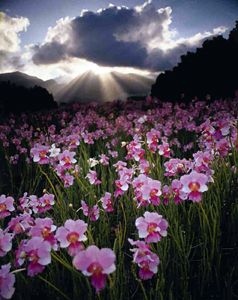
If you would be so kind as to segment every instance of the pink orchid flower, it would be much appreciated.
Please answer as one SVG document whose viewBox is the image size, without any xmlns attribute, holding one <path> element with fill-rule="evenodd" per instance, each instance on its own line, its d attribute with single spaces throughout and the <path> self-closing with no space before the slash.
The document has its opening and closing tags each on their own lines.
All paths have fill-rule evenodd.
<svg viewBox="0 0 238 300">
<path fill-rule="evenodd" d="M 98 292 L 105 287 L 107 275 L 115 271 L 116 267 L 115 266 L 115 255 L 112 250 L 108 248 L 104 248 L 100 249 L 93 245 L 87 248 L 87 249 L 80 252 L 74 257 L 73 262 L 74 267 L 82 272 L 86 276 L 90 276 L 92 285 L 94 286 L 97 292 Z"/>
</svg>

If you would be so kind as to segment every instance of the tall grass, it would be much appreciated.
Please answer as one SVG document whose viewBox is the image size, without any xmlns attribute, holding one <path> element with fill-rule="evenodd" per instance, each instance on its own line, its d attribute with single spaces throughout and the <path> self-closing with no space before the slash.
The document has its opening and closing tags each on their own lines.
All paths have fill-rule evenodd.
<svg viewBox="0 0 238 300">
<path fill-rule="evenodd" d="M 132 187 L 121 197 L 114 199 L 114 205 L 115 211 L 111 214 L 101 211 L 99 219 L 95 222 L 84 216 L 80 206 L 80 201 L 84 200 L 91 206 L 95 204 L 106 191 L 114 193 L 114 183 L 118 176 L 113 165 L 119 160 L 125 160 L 126 149 L 121 147 L 120 143 L 113 149 L 119 153 L 119 158 L 111 158 L 108 167 L 100 164 L 96 166 L 97 173 L 102 182 L 99 186 L 90 185 L 85 177 L 89 169 L 88 159 L 107 152 L 106 144 L 107 140 L 100 139 L 91 145 L 81 141 L 76 156 L 80 170 L 72 186 L 66 188 L 53 170 L 48 166 L 26 163 L 22 158 L 16 166 L 9 163 L 11 150 L 0 145 L 1 165 L 3 175 L 0 183 L 1 193 L 11 194 L 16 200 L 25 193 L 41 195 L 44 190 L 55 195 L 56 203 L 52 211 L 44 214 L 53 218 L 56 225 L 61 226 L 68 219 L 82 219 L 88 223 L 87 240 L 85 245 L 94 244 L 101 248 L 106 247 L 113 249 L 116 255 L 116 271 L 109 276 L 105 289 L 96 294 L 88 279 L 72 266 L 72 260 L 65 250 L 58 252 L 52 252 L 52 262 L 41 275 L 33 278 L 27 277 L 25 270 L 16 274 L 16 291 L 13 298 L 18 300 L 41 299 L 111 299 L 119 300 L 132 299 L 184 300 L 238 299 L 238 176 L 234 169 L 238 167 L 238 154 L 235 146 L 230 154 L 224 157 L 218 157 L 213 161 L 214 183 L 210 183 L 208 191 L 204 193 L 201 203 L 186 201 L 177 206 L 171 199 L 168 205 L 161 204 L 156 207 L 152 205 L 146 208 L 137 208 Z M 168 236 L 158 243 L 153 245 L 153 251 L 158 254 L 160 261 L 158 273 L 150 280 L 142 281 L 138 276 L 137 266 L 133 263 L 128 238 L 139 239 L 134 221 L 147 210 L 157 212 L 167 219 L 169 224 Z M 164 184 L 168 183 L 168 177 L 164 176 L 164 166 L 165 158 L 151 152 L 145 144 L 145 157 L 150 163 L 151 167 L 149 176 L 160 181 Z M 184 144 L 193 141 L 197 145 L 197 134 L 186 132 L 186 136 L 182 133 L 180 139 Z M 131 136 L 118 132 L 117 138 L 121 141 L 130 142 Z M 183 158 L 185 152 L 175 147 L 174 157 Z M 134 161 L 129 161 L 128 165 L 133 165 Z M 38 122 L 37 127 L 42 127 Z"/>
</svg>

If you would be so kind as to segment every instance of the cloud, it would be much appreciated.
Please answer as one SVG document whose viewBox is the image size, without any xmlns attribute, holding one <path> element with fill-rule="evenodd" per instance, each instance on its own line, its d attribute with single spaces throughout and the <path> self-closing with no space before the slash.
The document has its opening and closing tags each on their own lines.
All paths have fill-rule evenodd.
<svg viewBox="0 0 238 300">
<path fill-rule="evenodd" d="M 110 4 L 108 8 L 99 10 L 96 12 L 85 10 L 81 12 L 80 16 L 73 18 L 68 17 L 57 21 L 56 26 L 49 28 L 44 42 L 40 45 L 35 45 L 33 49 L 33 62 L 38 65 L 43 64 L 52 64 L 72 58 L 76 58 L 85 59 L 103 66 L 132 67 L 156 71 L 160 71 L 173 66 L 179 61 L 180 56 L 188 51 L 192 51 L 202 44 L 205 39 L 221 34 L 226 31 L 226 27 L 219 27 L 210 32 L 200 33 L 188 38 L 175 38 L 179 34 L 175 29 L 171 29 L 172 17 L 172 9 L 169 7 L 155 9 L 152 0 L 144 3 L 143 5 L 130 8 L 124 6 L 120 7 Z"/>
<path fill-rule="evenodd" d="M 2 51 L 15 52 L 19 50 L 20 46 L 20 39 L 18 34 L 22 31 L 26 31 L 26 30 L 29 25 L 30 24 L 28 19 L 23 17 L 11 17 L 2 12 L 0 12 L 0 50 Z"/>
<path fill-rule="evenodd" d="M 20 45 L 21 41 L 19 36 L 19 32 L 26 31 L 30 23 L 28 19 L 23 17 L 11 17 L 4 13 L 0 11 L 0 70 L 7 70 L 13 68 L 19 68 L 23 65 L 21 61 L 20 49 Z"/>
<path fill-rule="evenodd" d="M 142 5 L 131 8 L 124 6 L 119 7 L 111 4 L 106 9 L 101 9 L 96 12 L 83 10 L 79 16 L 74 18 L 62 18 L 57 21 L 55 26 L 49 27 L 44 41 L 40 44 L 34 45 L 30 45 L 21 58 L 19 54 L 20 48 L 20 40 L 19 33 L 26 30 L 29 25 L 29 19 L 22 17 L 18 17 L 12 18 L 4 13 L 0 13 L 0 70 L 15 63 L 17 67 L 21 67 L 24 56 L 31 54 L 32 63 L 36 66 L 56 66 L 60 64 L 67 63 L 73 59 L 80 59 L 95 63 L 103 66 L 116 67 L 130 67 L 140 69 L 155 71 L 161 71 L 173 67 L 179 60 L 180 56 L 188 51 L 192 51 L 202 44 L 204 40 L 225 32 L 227 28 L 221 27 L 216 28 L 209 32 L 199 33 L 193 36 L 186 38 L 181 38 L 176 29 L 172 28 L 172 9 L 167 7 L 156 9 L 152 0 L 146 2 Z M 30 64 L 28 56 L 27 64 Z"/>
<path fill-rule="evenodd" d="M 18 70 L 22 69 L 24 66 L 25 65 L 21 58 L 20 54 L 15 54 L 5 51 L 0 51 L 0 72 L 10 72 L 17 69 Z"/>
</svg>

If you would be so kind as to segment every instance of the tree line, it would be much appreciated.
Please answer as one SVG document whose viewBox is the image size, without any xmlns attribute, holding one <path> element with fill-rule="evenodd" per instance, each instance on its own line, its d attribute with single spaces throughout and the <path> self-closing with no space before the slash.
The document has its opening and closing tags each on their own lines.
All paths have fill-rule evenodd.
<svg viewBox="0 0 238 300">
<path fill-rule="evenodd" d="M 12 113 L 28 112 L 39 111 L 40 110 L 56 108 L 57 104 L 54 100 L 53 96 L 46 89 L 39 86 L 35 86 L 30 88 L 22 87 L 24 86 L 19 86 L 9 81 L 0 82 L 0 112 L 5 113 L 14 112 Z"/>
<path fill-rule="evenodd" d="M 202 99 L 202 100 L 207 98 L 214 99 L 226 98 L 233 97 L 235 92 L 238 88 L 238 21 L 236 21 L 236 26 L 229 34 L 227 39 L 220 35 L 204 42 L 201 48 L 197 48 L 196 53 L 189 52 L 181 57 L 180 63 L 171 70 L 168 70 L 158 76 L 155 83 L 152 86 L 151 95 L 158 98 L 163 101 L 190 101 L 195 98 Z"/>
</svg>

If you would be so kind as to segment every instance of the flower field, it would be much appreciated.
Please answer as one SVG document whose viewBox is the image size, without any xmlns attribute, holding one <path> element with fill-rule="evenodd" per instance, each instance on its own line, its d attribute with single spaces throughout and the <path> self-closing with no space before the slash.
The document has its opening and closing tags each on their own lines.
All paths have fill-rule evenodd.
<svg viewBox="0 0 238 300">
<path fill-rule="evenodd" d="M 99 104 L 72 104 L 47 113 L 12 115 L 0 122 L 0 258 L 1 262 L 0 277 L 0 299 L 113 299 L 117 300 L 132 299 L 186 300 L 199 299 L 238 299 L 238 100 L 208 102 L 202 101 L 192 102 L 188 105 L 168 103 L 148 104 L 138 101 L 123 104 L 118 102 Z"/>
</svg>

